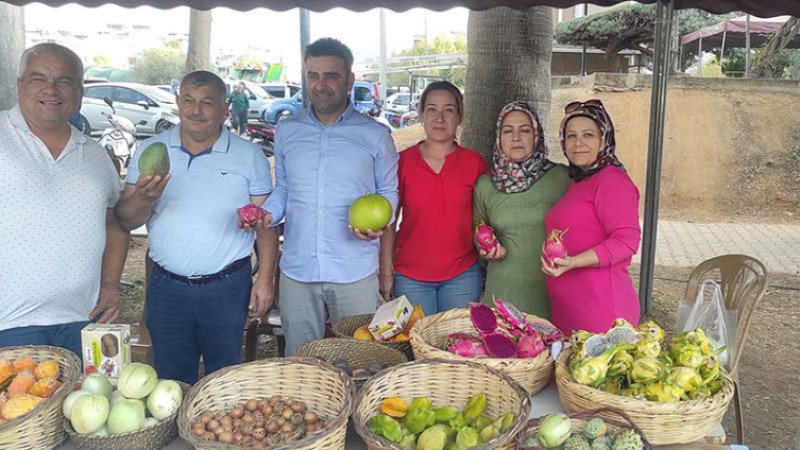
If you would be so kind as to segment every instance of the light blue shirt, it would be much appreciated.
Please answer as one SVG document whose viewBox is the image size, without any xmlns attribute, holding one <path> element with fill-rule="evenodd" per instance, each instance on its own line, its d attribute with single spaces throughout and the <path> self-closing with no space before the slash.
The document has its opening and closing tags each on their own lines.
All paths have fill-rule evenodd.
<svg viewBox="0 0 800 450">
<path fill-rule="evenodd" d="M 325 126 L 308 110 L 280 123 L 277 130 L 275 160 L 276 188 L 263 208 L 272 213 L 274 226 L 285 218 L 283 254 L 280 263 L 281 272 L 293 279 L 302 282 L 323 282 L 346 283 L 360 280 L 374 273 L 378 267 L 379 240 L 361 241 L 348 231 L 348 214 L 351 203 L 360 196 L 371 193 L 381 194 L 390 201 L 395 212 L 398 199 L 397 167 L 398 157 L 389 129 L 348 106 L 344 113 L 332 124 Z"/>
<path fill-rule="evenodd" d="M 182 147 L 179 126 L 142 142 L 129 165 L 126 183 L 135 184 L 139 177 L 138 161 L 142 151 L 152 142 L 164 142 L 168 148 L 171 178 L 164 192 L 154 205 L 152 214 L 147 223 L 151 258 L 168 271 L 185 276 L 215 274 L 229 264 L 250 254 L 253 248 L 254 235 L 239 228 L 236 209 L 250 203 L 250 197 L 270 194 L 272 187 L 269 163 L 261 150 L 248 141 L 233 135 L 224 127 L 219 138 L 210 149 L 194 156 Z"/>
</svg>

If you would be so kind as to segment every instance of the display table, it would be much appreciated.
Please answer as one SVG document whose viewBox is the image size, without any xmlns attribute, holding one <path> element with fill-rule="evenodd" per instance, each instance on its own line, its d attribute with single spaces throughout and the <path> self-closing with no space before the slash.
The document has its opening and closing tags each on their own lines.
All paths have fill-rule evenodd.
<svg viewBox="0 0 800 450">
<path fill-rule="evenodd" d="M 531 397 L 531 417 L 538 417 L 554 413 L 564 412 L 559 400 L 555 382 L 551 383 L 537 394 Z M 732 450 L 732 446 L 727 445 L 703 443 L 662 446 L 656 447 L 660 450 Z M 366 446 L 354 430 L 353 426 L 349 424 L 346 445 L 346 450 L 365 450 Z M 188 450 L 193 448 L 182 439 L 178 438 L 163 449 L 165 450 Z M 717 442 L 724 442 L 725 436 L 724 431 L 720 424 L 708 438 Z M 60 450 L 75 450 L 76 446 L 70 441 L 68 441 L 57 449 Z M 747 447 L 736 447 L 736 450 L 745 449 Z"/>
</svg>

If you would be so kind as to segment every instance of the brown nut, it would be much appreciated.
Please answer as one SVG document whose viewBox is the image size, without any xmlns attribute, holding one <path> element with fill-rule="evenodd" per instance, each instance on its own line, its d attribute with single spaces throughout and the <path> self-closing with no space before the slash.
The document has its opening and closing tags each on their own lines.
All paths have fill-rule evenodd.
<svg viewBox="0 0 800 450">
<path fill-rule="evenodd" d="M 306 409 L 306 405 L 301 401 L 297 401 L 297 402 L 292 403 L 291 408 L 293 412 L 298 413 L 304 413 Z"/>
<path fill-rule="evenodd" d="M 257 400 L 253 399 L 251 399 L 246 402 L 245 406 L 246 410 L 251 412 L 256 410 L 258 408 L 258 404 Z"/>
<path fill-rule="evenodd" d="M 213 416 L 212 416 L 211 412 L 206 410 L 202 412 L 200 419 L 204 424 L 206 424 L 211 420 Z"/>
<path fill-rule="evenodd" d="M 231 411 L 230 415 L 234 418 L 240 418 L 244 415 L 245 409 L 244 411 L 244 406 L 241 404 L 236 404 Z"/>
<path fill-rule="evenodd" d="M 261 413 L 265 416 L 269 416 L 273 413 L 273 409 L 272 405 L 267 402 L 261 406 L 260 409 Z"/>
<path fill-rule="evenodd" d="M 318 419 L 318 415 L 315 412 L 311 411 L 307 411 L 304 415 L 304 421 L 308 424 L 313 424 L 317 422 L 319 418 Z"/>
<path fill-rule="evenodd" d="M 234 442 L 234 440 L 233 433 L 227 431 L 218 435 L 218 441 L 222 443 L 227 443 L 229 444 Z"/>
<path fill-rule="evenodd" d="M 257 440 L 261 440 L 265 438 L 266 436 L 266 430 L 263 428 L 255 428 L 253 432 L 252 437 Z"/>
<path fill-rule="evenodd" d="M 292 417 L 293 413 L 293 411 L 289 408 L 285 409 L 284 409 L 281 414 L 282 417 L 288 420 Z"/>
<path fill-rule="evenodd" d="M 246 412 L 244 416 L 242 418 L 243 423 L 248 424 L 248 423 L 252 423 L 254 422 L 254 418 L 251 412 Z"/>
</svg>

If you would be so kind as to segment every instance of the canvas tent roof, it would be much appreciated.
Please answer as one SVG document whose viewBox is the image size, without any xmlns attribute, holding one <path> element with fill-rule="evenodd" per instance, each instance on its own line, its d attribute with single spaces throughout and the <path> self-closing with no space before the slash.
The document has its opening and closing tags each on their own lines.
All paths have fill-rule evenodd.
<svg viewBox="0 0 800 450">
<path fill-rule="evenodd" d="M 721 47 L 724 34 L 726 48 L 745 47 L 746 23 L 746 17 L 742 16 L 711 25 L 681 37 L 681 45 L 687 45 L 702 38 L 704 47 Z M 751 46 L 760 47 L 769 35 L 778 32 L 790 16 L 782 16 L 767 19 L 751 18 L 750 27 Z M 788 48 L 800 48 L 800 34 L 788 44 Z"/>
<path fill-rule="evenodd" d="M 93 7 L 108 3 L 116 4 L 124 7 L 151 6 L 167 9 L 179 6 L 190 6 L 196 9 L 208 9 L 221 6 L 239 10 L 248 10 L 256 8 L 266 8 L 274 10 L 284 10 L 300 7 L 315 11 L 323 11 L 336 7 L 340 7 L 356 11 L 362 11 L 380 7 L 396 11 L 401 11 L 418 7 L 434 10 L 444 10 L 459 6 L 477 10 L 482 10 L 497 6 L 505 6 L 521 9 L 543 5 L 562 8 L 584 3 L 575 0 L 388 0 L 226 0 L 35 0 L 35 2 L 52 6 L 57 6 L 72 3 Z M 698 8 L 717 14 L 740 11 L 762 17 L 770 17 L 786 14 L 800 17 L 800 0 L 675 0 L 675 9 Z M 601 6 L 611 6 L 624 0 L 594 0 L 589 2 Z M 8 3 L 20 5 L 34 2 L 34 0 L 3 0 Z M 656 0 L 640 0 L 644 3 L 654 3 Z"/>
</svg>

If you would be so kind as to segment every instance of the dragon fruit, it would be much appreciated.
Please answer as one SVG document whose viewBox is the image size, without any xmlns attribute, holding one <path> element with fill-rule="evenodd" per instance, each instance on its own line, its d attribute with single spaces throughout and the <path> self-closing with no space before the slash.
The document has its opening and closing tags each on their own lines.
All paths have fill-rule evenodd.
<svg viewBox="0 0 800 450">
<path fill-rule="evenodd" d="M 238 210 L 238 215 L 239 219 L 242 223 L 247 225 L 252 226 L 256 225 L 257 221 L 263 216 L 263 212 L 262 208 L 256 205 L 252 204 L 248 204 Z"/>
<path fill-rule="evenodd" d="M 497 318 L 493 310 L 488 306 L 482 303 L 476 302 L 472 302 L 469 304 L 470 316 L 472 323 L 476 330 L 482 333 L 490 333 L 495 331 L 498 325 L 497 322 Z"/>
<path fill-rule="evenodd" d="M 546 263 L 550 266 L 554 266 L 554 258 L 564 258 L 567 254 L 566 249 L 563 243 L 563 237 L 567 230 L 568 229 L 562 230 L 553 229 L 548 236 L 543 245 L 543 249 L 542 253 Z"/>
<path fill-rule="evenodd" d="M 483 341 L 489 354 L 490 355 L 495 358 L 514 358 L 516 355 L 516 347 L 514 341 L 508 336 L 499 332 L 492 332 L 483 335 Z"/>
<path fill-rule="evenodd" d="M 540 335 L 536 334 L 531 335 L 525 335 L 518 340 L 516 346 L 516 358 L 533 358 L 545 350 L 545 344 Z"/>
<path fill-rule="evenodd" d="M 485 224 L 482 223 L 476 226 L 474 236 L 476 241 L 483 251 L 488 253 L 496 247 L 498 243 L 497 239 L 494 233 L 493 228 Z"/>
<path fill-rule="evenodd" d="M 451 353 L 464 357 L 473 357 L 477 358 L 490 356 L 482 340 L 478 337 L 462 333 L 456 333 L 448 336 L 447 341 L 447 350 Z"/>
</svg>

